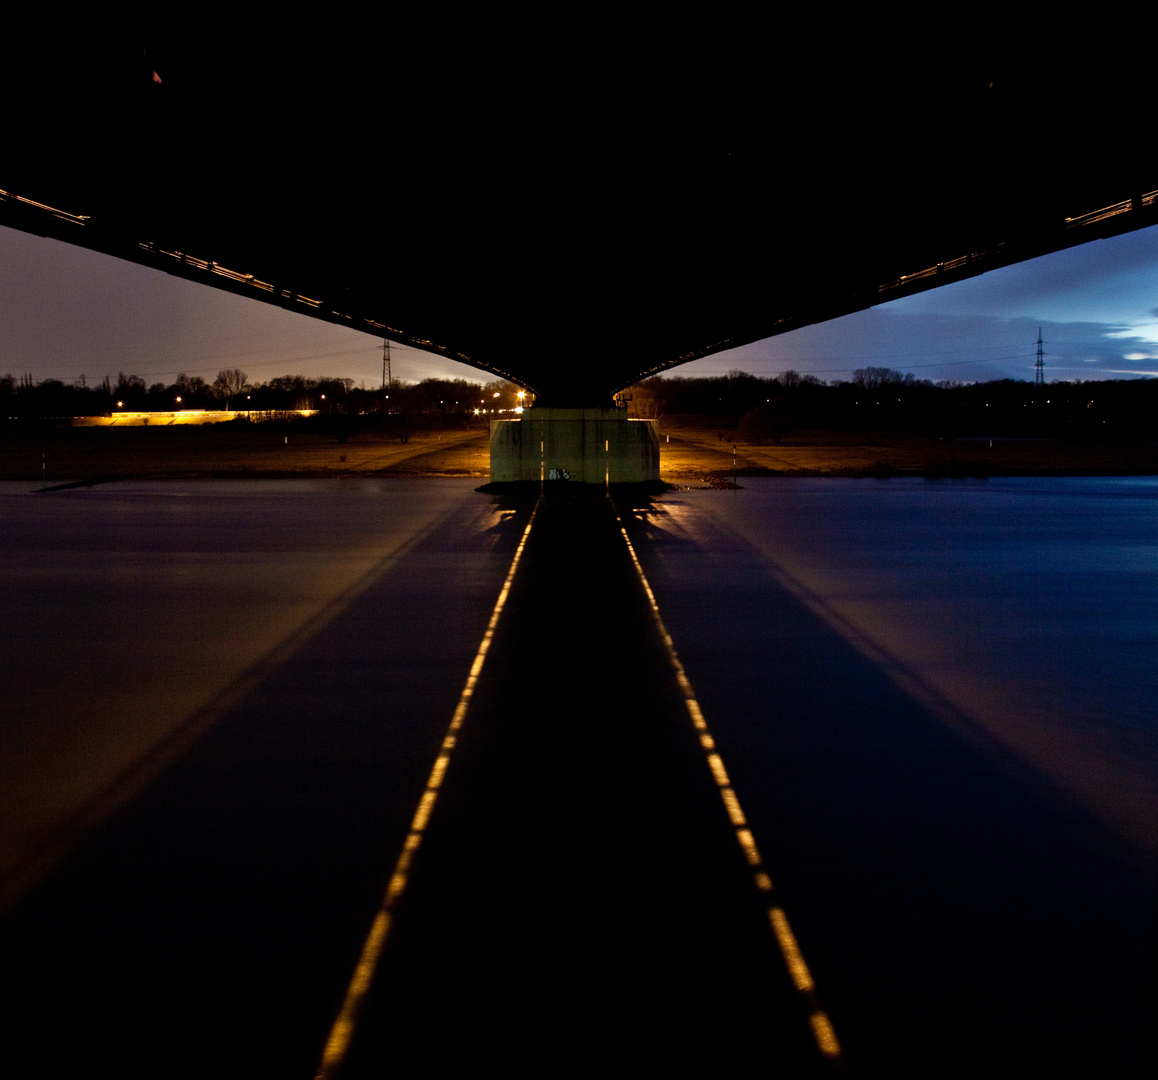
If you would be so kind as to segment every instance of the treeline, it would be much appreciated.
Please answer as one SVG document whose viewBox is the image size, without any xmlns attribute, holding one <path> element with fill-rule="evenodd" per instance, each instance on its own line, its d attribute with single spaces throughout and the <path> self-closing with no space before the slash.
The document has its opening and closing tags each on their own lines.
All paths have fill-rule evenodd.
<svg viewBox="0 0 1158 1080">
<path fill-rule="evenodd" d="M 653 377 L 631 388 L 629 406 L 634 417 L 657 419 L 665 417 L 716 428 L 749 442 L 778 442 L 794 431 L 815 430 L 893 431 L 942 438 L 977 436 L 1026 437 L 1090 437 L 1155 439 L 1158 435 L 1158 379 L 1036 383 L 1007 379 L 981 383 L 933 382 L 884 368 L 858 369 L 851 380 L 830 383 L 791 371 L 766 379 L 735 370 L 720 378 Z"/>
<path fill-rule="evenodd" d="M 1008 379 L 981 383 L 932 382 L 880 367 L 858 369 L 851 380 L 830 383 L 791 371 L 766 379 L 735 370 L 721 377 L 653 377 L 626 392 L 631 415 L 649 419 L 678 418 L 682 422 L 712 427 L 748 442 L 778 442 L 794 431 L 817 430 L 895 431 L 944 438 L 972 436 L 1158 438 L 1158 379 L 1033 383 Z M 198 409 L 228 409 L 258 420 L 286 419 L 308 409 L 357 429 L 368 426 L 408 429 L 463 426 L 477 416 L 518 406 L 518 388 L 509 382 L 433 379 L 374 388 L 356 387 L 351 379 L 286 375 L 253 384 L 241 369 L 223 369 L 211 383 L 198 376 L 179 375 L 174 383 L 147 385 L 140 376 L 122 374 L 94 385 L 33 380 L 31 375 L 0 377 L 0 419 L 39 419 Z"/>
<path fill-rule="evenodd" d="M 0 417 L 33 419 L 112 415 L 117 412 L 166 412 L 204 409 L 241 411 L 256 420 L 284 418 L 308 409 L 326 415 L 363 416 L 404 416 L 415 422 L 461 423 L 480 409 L 511 408 L 517 403 L 517 388 L 501 379 L 479 384 L 465 380 L 427 379 L 415 384 L 394 382 L 388 387 L 356 387 L 352 379 L 286 375 L 255 383 L 241 369 L 224 369 L 211 383 L 199 376 L 178 375 L 176 382 L 147 384 L 140 376 L 121 373 L 115 381 L 107 377 L 92 386 L 82 379 L 70 384 L 55 380 L 34 381 L 31 375 L 0 377 Z"/>
</svg>

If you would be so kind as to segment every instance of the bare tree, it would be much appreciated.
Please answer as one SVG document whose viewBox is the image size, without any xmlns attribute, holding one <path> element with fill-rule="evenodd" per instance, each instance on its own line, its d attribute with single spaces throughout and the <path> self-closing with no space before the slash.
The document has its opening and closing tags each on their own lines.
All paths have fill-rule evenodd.
<svg viewBox="0 0 1158 1080">
<path fill-rule="evenodd" d="M 868 390 L 875 390 L 888 385 L 902 382 L 902 376 L 898 372 L 886 367 L 867 367 L 862 369 L 855 369 L 852 381 L 857 388 Z"/>
<path fill-rule="evenodd" d="M 630 389 L 631 398 L 629 406 L 629 415 L 636 419 L 659 420 L 664 415 L 663 381 L 656 376 L 633 385 Z"/>
<path fill-rule="evenodd" d="M 248 374 L 238 368 L 220 370 L 213 384 L 213 390 L 216 395 L 225 399 L 227 411 L 232 398 L 239 395 L 248 389 Z"/>
</svg>

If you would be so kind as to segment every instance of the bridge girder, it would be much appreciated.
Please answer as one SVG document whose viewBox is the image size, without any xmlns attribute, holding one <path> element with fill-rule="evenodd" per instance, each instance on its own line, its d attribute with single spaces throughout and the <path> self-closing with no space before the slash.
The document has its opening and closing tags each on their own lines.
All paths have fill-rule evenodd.
<svg viewBox="0 0 1158 1080">
<path fill-rule="evenodd" d="M 640 377 L 722 350 L 1095 238 L 1158 223 L 1158 174 L 1130 151 L 1140 87 L 1129 66 L 1086 61 L 1042 74 L 1023 57 L 989 47 L 917 60 L 913 47 L 826 46 L 807 63 L 735 26 L 689 27 L 658 58 L 646 32 L 581 28 L 568 49 L 496 46 L 495 27 L 448 33 L 409 20 L 400 51 L 383 50 L 380 32 L 294 35 L 275 49 L 251 39 L 115 33 L 110 44 L 65 44 L 53 57 L 51 100 L 27 93 L 45 72 L 10 63 L 8 101 L 20 101 L 0 174 L 0 223 L 75 243 L 460 360 L 534 389 L 545 404 L 595 405 Z"/>
</svg>

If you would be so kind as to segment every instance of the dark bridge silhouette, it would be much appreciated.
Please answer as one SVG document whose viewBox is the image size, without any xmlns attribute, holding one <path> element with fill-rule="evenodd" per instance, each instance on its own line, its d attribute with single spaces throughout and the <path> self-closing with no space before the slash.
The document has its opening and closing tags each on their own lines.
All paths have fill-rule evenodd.
<svg viewBox="0 0 1158 1080">
<path fill-rule="evenodd" d="M 772 39 L 735 27 L 559 27 L 528 40 L 526 26 L 430 26 L 408 16 L 365 27 L 292 32 L 278 43 L 162 28 L 149 39 L 135 27 L 106 44 L 54 44 L 52 53 L 7 65 L 9 118 L 0 184 L 0 221 L 439 353 L 528 386 L 546 406 L 596 405 L 643 376 L 713 353 L 1074 244 L 1158 222 L 1158 178 L 1132 150 L 1141 83 L 1124 60 L 1005 50 L 971 31 L 927 54 L 842 25 L 843 45 L 796 29 Z"/>
<path fill-rule="evenodd" d="M 570 483 L 538 500 L 438 484 L 439 512 L 400 496 L 382 511 L 382 565 L 281 643 L 142 765 L 142 790 L 120 807 L 120 783 L 60 838 L 62 864 L 0 926 L 0 968 L 7 974 L 12 1056 L 36 1075 L 78 1075 L 105 1058 L 124 1076 L 309 1076 L 376 927 L 397 915 L 343 1075 L 478 1070 L 489 1058 L 509 1076 L 576 1070 L 719 1073 L 721 1063 L 766 1062 L 786 1076 L 833 1075 L 824 1002 L 854 1075 L 975 1076 L 1000 1059 L 1014 1072 L 1133 1074 L 1149 1047 L 1154 888 L 1113 837 L 997 747 L 962 736 L 956 710 L 725 524 L 675 496 L 603 495 Z M 926 60 L 910 26 L 903 50 L 827 7 L 815 27 L 773 8 L 748 25 L 632 21 L 626 8 L 605 24 L 587 9 L 455 12 L 441 5 L 430 26 L 410 15 L 267 9 L 261 37 L 163 23 L 146 46 L 137 25 L 102 40 L 90 17 L 41 37 L 14 24 L 0 78 L 5 104 L 0 221 L 452 357 L 535 389 L 539 416 L 586 410 L 648 373 L 1005 264 L 1158 221 L 1158 180 L 1137 131 L 1142 78 L 1115 54 L 1003 51 L 966 27 L 941 31 Z M 8 528 L 14 658 L 53 650 L 77 681 L 123 643 L 90 644 L 57 610 L 67 582 L 93 614 L 134 579 L 146 617 L 119 620 L 138 635 L 181 624 L 164 544 L 206 566 L 211 551 L 265 553 L 325 513 L 269 514 L 255 493 L 252 532 L 236 514 L 87 508 L 75 539 L 46 544 L 62 495 L 36 495 L 36 532 Z M 39 717 L 17 715 L 19 740 L 40 739 Z M 195 612 L 200 590 L 176 591 Z"/>
</svg>

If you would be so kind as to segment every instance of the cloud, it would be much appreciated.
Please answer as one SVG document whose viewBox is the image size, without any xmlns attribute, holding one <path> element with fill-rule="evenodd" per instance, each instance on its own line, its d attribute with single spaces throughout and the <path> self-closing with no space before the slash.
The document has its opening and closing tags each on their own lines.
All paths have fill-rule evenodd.
<svg viewBox="0 0 1158 1080">
<path fill-rule="evenodd" d="M 1068 322 L 1006 317 L 976 312 L 907 312 L 888 305 L 760 342 L 675 369 L 674 374 L 723 374 L 734 367 L 767 377 L 791 369 L 830 381 L 849 380 L 857 367 L 885 366 L 936 382 L 947 379 L 975 382 L 1004 378 L 1032 380 L 1035 374 L 1038 329 L 1042 332 L 1046 379 L 1118 377 L 1138 352 L 1147 354 L 1137 359 L 1150 359 L 1153 340 L 1137 329 L 1094 321 Z M 1131 353 L 1124 357 L 1122 346 L 1110 338 L 1111 333 L 1130 335 Z"/>
<path fill-rule="evenodd" d="M 1044 340 L 1046 379 L 1151 376 L 1128 365 L 1158 360 L 1158 227 L 1080 246 L 722 354 L 675 370 L 680 374 L 722 374 L 734 367 L 770 376 L 790 368 L 830 380 L 849 379 L 856 367 L 885 366 L 933 380 L 983 381 L 997 378 L 1034 379 L 1038 327 Z"/>
<path fill-rule="evenodd" d="M 1137 326 L 1107 331 L 1107 337 L 1120 340 L 1133 339 L 1158 346 L 1158 324 L 1143 324 Z"/>
</svg>

